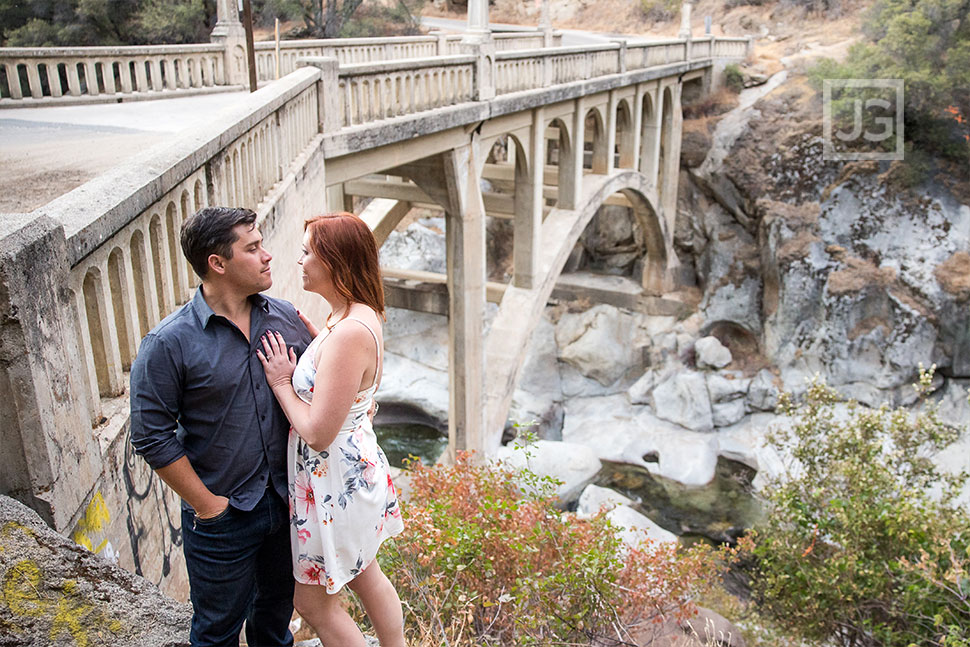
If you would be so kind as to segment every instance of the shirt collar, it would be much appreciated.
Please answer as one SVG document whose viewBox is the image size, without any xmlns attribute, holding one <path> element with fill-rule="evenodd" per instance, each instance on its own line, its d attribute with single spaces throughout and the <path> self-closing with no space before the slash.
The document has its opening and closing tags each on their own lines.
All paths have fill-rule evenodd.
<svg viewBox="0 0 970 647">
<path fill-rule="evenodd" d="M 201 284 L 197 289 L 195 294 L 189 305 L 203 329 L 208 326 L 209 322 L 216 314 L 205 300 L 202 290 Z M 265 313 L 269 313 L 269 301 L 264 295 L 257 293 L 249 297 L 251 304 Z"/>
</svg>

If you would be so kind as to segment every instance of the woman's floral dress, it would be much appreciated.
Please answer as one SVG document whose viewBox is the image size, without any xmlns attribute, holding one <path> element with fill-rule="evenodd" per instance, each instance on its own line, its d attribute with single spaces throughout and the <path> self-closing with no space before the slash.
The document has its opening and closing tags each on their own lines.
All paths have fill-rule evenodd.
<svg viewBox="0 0 970 647">
<path fill-rule="evenodd" d="M 300 583 L 326 586 L 327 593 L 336 593 L 371 563 L 384 540 L 402 532 L 403 526 L 395 488 L 390 477 L 386 457 L 378 445 L 368 414 L 376 387 L 376 383 L 357 394 L 349 413 L 335 440 L 326 450 L 318 452 L 309 447 L 291 427 L 289 434 L 288 454 L 291 539 L 295 580 Z M 317 347 L 331 331 L 325 329 L 308 347 L 297 363 L 292 382 L 298 396 L 309 404 L 312 399 L 316 375 L 314 358 Z M 377 336 L 369 325 L 358 319 L 346 318 L 337 325 L 356 325 L 343 322 L 356 321 L 367 328 L 377 342 Z M 378 349 L 378 369 L 382 359 Z"/>
</svg>

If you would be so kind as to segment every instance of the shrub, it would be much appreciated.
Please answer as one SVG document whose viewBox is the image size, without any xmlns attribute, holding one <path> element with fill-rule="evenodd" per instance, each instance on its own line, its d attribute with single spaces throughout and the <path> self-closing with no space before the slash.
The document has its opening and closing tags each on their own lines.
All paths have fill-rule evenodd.
<svg viewBox="0 0 970 647">
<path fill-rule="evenodd" d="M 409 639 L 418 644 L 453 645 L 472 644 L 507 645 L 618 644 L 635 626 L 693 613 L 692 596 L 715 578 L 717 564 L 709 547 L 680 548 L 676 545 L 655 546 L 646 541 L 636 549 L 624 550 L 614 529 L 602 514 L 586 521 L 556 509 L 549 482 L 527 472 L 523 475 L 502 466 L 476 463 L 469 454 L 460 454 L 454 466 L 411 466 L 410 488 L 403 506 L 408 529 L 381 552 L 382 564 L 403 599 Z"/>
<path fill-rule="evenodd" d="M 742 542 L 742 552 L 753 560 L 752 583 L 761 612 L 810 639 L 845 646 L 908 647 L 912 645 L 967 645 L 970 623 L 970 519 L 954 500 L 959 487 L 966 482 L 967 474 L 941 475 L 928 456 L 951 444 L 959 433 L 940 423 L 933 406 L 924 403 L 916 412 L 903 408 L 864 409 L 849 403 L 847 414 L 837 411 L 838 394 L 817 380 L 810 387 L 803 403 L 797 407 L 786 397 L 780 407 L 792 418 L 790 427 L 776 434 L 771 440 L 795 459 L 793 472 L 766 488 L 770 509 L 762 524 Z M 918 389 L 925 396 L 932 378 L 932 371 L 921 373 Z"/>
<path fill-rule="evenodd" d="M 744 88 L 744 77 L 738 65 L 733 63 L 727 65 L 724 70 L 725 78 L 725 86 L 732 91 L 739 94 Z"/>
<path fill-rule="evenodd" d="M 652 22 L 666 22 L 672 20 L 675 15 L 679 14 L 681 5 L 681 0 L 640 0 L 641 9 L 645 17 Z"/>
</svg>

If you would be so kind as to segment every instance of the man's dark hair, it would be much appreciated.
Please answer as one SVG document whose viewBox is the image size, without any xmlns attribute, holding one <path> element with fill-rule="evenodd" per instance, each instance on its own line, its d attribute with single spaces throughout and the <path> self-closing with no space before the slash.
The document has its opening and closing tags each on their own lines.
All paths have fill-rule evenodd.
<svg viewBox="0 0 970 647">
<path fill-rule="evenodd" d="M 180 239 L 183 252 L 195 272 L 203 280 L 208 272 L 208 257 L 213 253 L 228 259 L 232 257 L 232 245 L 239 238 L 232 229 L 238 225 L 255 223 L 256 213 L 246 208 L 221 207 L 205 207 L 189 217 L 182 225 Z"/>
</svg>

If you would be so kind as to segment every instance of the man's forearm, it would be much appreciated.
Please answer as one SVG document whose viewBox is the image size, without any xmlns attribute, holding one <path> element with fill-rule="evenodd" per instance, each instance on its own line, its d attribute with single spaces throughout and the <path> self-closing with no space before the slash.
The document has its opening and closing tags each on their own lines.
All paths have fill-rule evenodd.
<svg viewBox="0 0 970 647">
<path fill-rule="evenodd" d="M 228 502 L 225 497 L 213 494 L 200 479 L 186 456 L 182 456 L 171 464 L 155 470 L 159 477 L 191 506 L 199 517 L 211 517 L 223 511 Z"/>
</svg>

